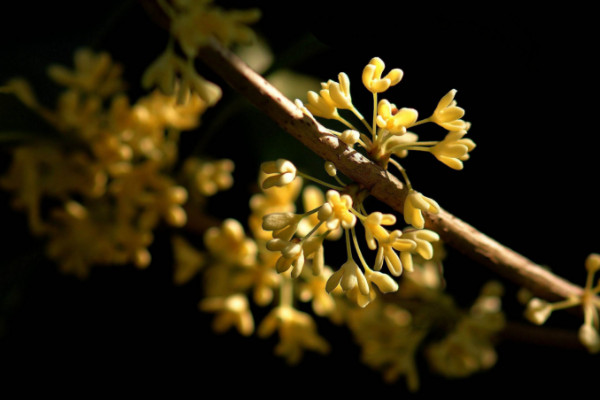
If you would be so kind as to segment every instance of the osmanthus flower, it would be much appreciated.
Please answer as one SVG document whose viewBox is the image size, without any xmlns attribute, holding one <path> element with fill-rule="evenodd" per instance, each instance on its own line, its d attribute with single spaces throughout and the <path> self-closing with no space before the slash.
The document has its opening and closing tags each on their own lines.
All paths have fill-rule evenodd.
<svg viewBox="0 0 600 400">
<path fill-rule="evenodd" d="M 334 299 L 331 294 L 326 291 L 326 282 L 333 273 L 330 267 L 324 267 L 319 275 L 312 276 L 299 284 L 298 298 L 304 302 L 311 302 L 313 311 L 316 315 L 323 316 L 329 315 L 336 310 L 336 305 Z"/>
<path fill-rule="evenodd" d="M 389 293 L 396 292 L 400 286 L 398 284 L 394 279 L 388 275 L 380 272 L 374 271 L 366 266 L 364 275 L 368 283 L 369 288 L 369 292 L 366 296 L 361 292 L 358 285 L 347 292 L 348 297 L 356 304 L 360 307 L 363 308 L 375 300 L 377 296 L 375 286 L 384 294 Z"/>
<path fill-rule="evenodd" d="M 326 194 L 327 203 L 326 201 L 318 212 L 318 217 L 320 221 L 325 221 L 326 225 L 329 230 L 337 230 L 340 226 L 344 229 L 349 229 L 355 226 L 356 222 L 356 216 L 350 211 L 353 203 L 351 196 L 346 194 L 342 195 L 335 190 L 329 190 Z"/>
<path fill-rule="evenodd" d="M 200 300 L 199 307 L 201 311 L 217 313 L 213 322 L 213 328 L 217 333 L 222 333 L 233 327 L 237 329 L 239 333 L 245 336 L 251 335 L 254 331 L 254 321 L 252 316 L 247 298 L 243 295 L 239 294 L 235 294 L 225 297 L 211 297 Z"/>
<path fill-rule="evenodd" d="M 307 213 L 320 207 L 325 203 L 325 196 L 321 190 L 317 186 L 309 185 L 302 190 L 302 201 L 304 210 Z M 300 237 L 304 237 L 320 223 L 317 213 L 313 212 L 309 215 L 305 215 L 298 224 L 297 232 Z M 343 232 L 341 226 L 332 231 L 330 229 L 326 239 L 329 240 L 336 240 L 340 238 Z M 317 229 L 315 233 L 320 234 L 325 234 L 328 230 L 326 224 L 321 224 Z"/>
<path fill-rule="evenodd" d="M 194 64 L 176 55 L 171 45 L 148 67 L 142 76 L 142 87 L 149 89 L 156 86 L 163 94 L 172 96 L 176 99 L 178 104 L 186 104 L 189 100 L 189 93 L 190 91 L 197 95 L 205 102 L 207 106 L 213 106 L 219 101 L 222 95 L 222 91 L 219 86 L 207 80 L 198 74 L 194 68 Z"/>
<path fill-rule="evenodd" d="M 335 107 L 341 109 L 346 109 L 350 110 L 354 108 L 351 97 L 350 90 L 350 82 L 349 77 L 343 72 L 338 75 L 339 83 L 334 81 L 330 80 L 326 83 L 322 83 L 323 89 L 328 90 L 329 98 L 328 98 Z"/>
<path fill-rule="evenodd" d="M 313 91 L 308 91 L 307 96 L 308 103 L 305 107 L 312 115 L 329 119 L 338 119 L 339 115 L 337 110 L 336 105 L 331 98 L 328 90 L 323 89 L 318 94 Z"/>
<path fill-rule="evenodd" d="M 436 232 L 426 229 L 420 229 L 416 230 L 408 228 L 404 232 L 404 238 L 414 241 L 416 244 L 416 248 L 412 251 L 418 254 L 427 261 L 432 258 L 434 254 L 434 249 L 433 244 L 441 239 Z"/>
<path fill-rule="evenodd" d="M 442 141 L 431 147 L 430 151 L 439 161 L 456 170 L 463 170 L 463 161 L 469 160 L 469 152 L 473 150 L 476 146 L 472 140 L 463 138 L 463 136 L 468 132 L 465 130 L 458 130 L 454 131 L 450 131 Z"/>
<path fill-rule="evenodd" d="M 199 251 L 186 240 L 182 235 L 174 235 L 171 240 L 173 250 L 174 264 L 173 266 L 174 270 L 173 280 L 176 285 L 182 285 L 190 281 L 201 269 L 206 263 L 206 255 Z"/>
<path fill-rule="evenodd" d="M 402 231 L 398 230 L 395 230 L 389 233 L 388 237 L 384 240 L 379 241 L 379 245 L 374 265 L 375 270 L 380 270 L 383 265 L 384 261 L 393 276 L 400 276 L 404 269 L 411 271 L 412 269 L 412 257 L 411 253 L 416 249 L 417 245 L 413 240 L 402 238 Z M 400 256 L 396 253 L 400 251 Z"/>
<path fill-rule="evenodd" d="M 453 330 L 444 338 L 427 346 L 426 355 L 430 365 L 436 372 L 448 377 L 465 377 L 479 371 L 491 368 L 496 363 L 497 355 L 494 346 L 494 338 L 505 326 L 505 318 L 501 308 L 501 298 L 504 288 L 497 282 L 493 281 L 485 284 L 482 288 L 479 296 L 467 312 L 457 322 Z"/>
<path fill-rule="evenodd" d="M 368 282 L 362 271 L 356 262 L 350 257 L 338 270 L 331 275 L 327 281 L 326 286 L 327 292 L 331 293 L 336 287 L 340 286 L 345 293 L 357 287 L 362 295 L 368 296 L 370 290 Z"/>
<path fill-rule="evenodd" d="M 581 296 L 573 296 L 561 301 L 551 303 L 542 299 L 534 297 L 529 300 L 524 315 L 532 322 L 538 325 L 543 324 L 549 317 L 553 311 L 580 305 L 583 309 L 584 317 L 584 322 L 581 326 L 578 332 L 579 341 L 587 348 L 590 353 L 595 353 L 600 352 L 600 301 L 597 296 L 600 291 L 600 281 L 596 282 L 594 287 L 594 276 L 600 269 L 600 254 L 592 253 L 586 258 L 585 265 L 587 272 L 586 284 Z"/>
<path fill-rule="evenodd" d="M 404 218 L 406 222 L 418 229 L 422 229 L 424 226 L 424 219 L 422 212 L 438 213 L 440 211 L 440 207 L 436 201 L 423 195 L 411 188 L 405 200 L 404 207 Z"/>
<path fill-rule="evenodd" d="M 256 22 L 262 14 L 259 9 L 239 10 L 225 10 L 213 5 L 211 1 L 177 1 L 174 8 L 165 9 L 171 20 L 171 33 L 178 41 L 183 51 L 190 57 L 195 57 L 199 48 L 207 43 L 211 36 L 215 37 L 226 46 L 236 43 L 244 44 L 253 41 L 255 36 L 253 31 L 246 25 Z"/>
<path fill-rule="evenodd" d="M 262 227 L 263 217 L 269 214 L 279 212 L 294 212 L 296 209 L 295 202 L 301 190 L 303 179 L 297 176 L 290 184 L 283 186 L 273 186 L 267 189 L 262 189 L 262 193 L 257 193 L 250 198 L 250 204 L 251 214 L 248 221 L 250 228 L 255 239 L 267 241 L 272 239 L 272 231 L 265 231 Z M 268 176 L 262 171 L 259 180 L 259 186 L 262 187 L 262 183 Z"/>
<path fill-rule="evenodd" d="M 214 254 L 220 259 L 226 262 L 234 265 L 249 266 L 254 264 L 256 260 L 257 248 L 256 243 L 245 235 L 242 225 L 236 219 L 226 219 L 220 227 L 211 227 L 205 232 L 204 239 L 205 244 L 209 251 Z"/>
<path fill-rule="evenodd" d="M 257 261 L 254 265 L 242 269 L 236 272 L 235 276 L 230 278 L 232 288 L 237 291 L 244 292 L 248 290 L 252 290 L 252 298 L 255 303 L 260 306 L 266 306 L 272 302 L 274 295 L 274 291 L 280 286 L 281 276 L 275 271 L 275 264 L 278 257 L 274 253 L 261 251 L 258 256 Z"/>
<path fill-rule="evenodd" d="M 278 212 L 265 215 L 263 218 L 262 228 L 266 231 L 273 231 L 273 238 L 281 239 L 284 241 L 288 241 L 293 237 L 297 230 L 299 223 L 305 215 L 288 212 Z"/>
<path fill-rule="evenodd" d="M 261 164 L 261 170 L 267 175 L 266 179 L 262 183 L 262 188 L 267 189 L 276 186 L 284 186 L 289 184 L 295 179 L 297 170 L 293 163 L 284 159 L 277 159 L 279 160 L 265 162 Z"/>
<path fill-rule="evenodd" d="M 368 247 L 372 250 L 377 249 L 377 245 L 376 240 L 380 242 L 388 240 L 390 232 L 381 225 L 394 225 L 396 222 L 396 217 L 392 214 L 384 214 L 380 212 L 373 212 L 366 217 L 363 221 L 363 225 L 365 229 L 365 237 Z"/>
<path fill-rule="evenodd" d="M 193 157 L 189 157 L 184 163 L 182 169 L 183 178 L 188 182 L 188 187 L 195 193 L 200 196 L 204 197 L 213 195 L 220 191 L 229 189 L 233 184 L 233 180 L 232 173 L 234 169 L 234 164 L 232 160 L 228 159 L 224 159 L 211 161 L 207 160 L 203 160 Z"/>
<path fill-rule="evenodd" d="M 329 352 L 329 345 L 317 332 L 315 323 L 312 317 L 308 314 L 295 309 L 288 305 L 282 305 L 273 309 L 263 320 L 258 327 L 257 332 L 258 336 L 264 338 L 268 337 L 277 331 L 278 332 L 280 341 L 275 348 L 275 354 L 279 356 L 283 356 L 289 364 L 297 364 L 300 360 L 305 350 L 315 351 L 323 354 Z"/>
<path fill-rule="evenodd" d="M 453 89 L 444 96 L 442 98 L 439 102 L 430 119 L 433 122 L 450 131 L 459 131 L 468 129 L 468 124 L 464 121 L 460 119 L 464 116 L 465 110 L 456 106 L 456 102 L 454 99 L 457 91 Z"/>
<path fill-rule="evenodd" d="M 292 268 L 291 274 L 292 278 L 297 278 L 302 272 L 306 257 L 310 256 L 321 248 L 323 243 L 324 235 L 318 236 L 314 235 L 302 240 L 298 239 L 294 239 L 290 241 L 283 240 L 278 238 L 273 239 L 267 242 L 267 249 L 271 251 L 277 251 L 281 252 L 281 257 L 277 260 L 276 267 L 277 272 L 282 273 Z"/>
<path fill-rule="evenodd" d="M 378 109 L 378 114 L 376 120 L 377 126 L 395 135 L 404 135 L 407 131 L 407 129 L 414 125 L 418 117 L 418 113 L 415 109 L 409 108 L 402 108 L 398 110 L 395 105 L 391 104 L 388 100 L 383 99 L 379 102 Z"/>
<path fill-rule="evenodd" d="M 48 74 L 53 80 L 62 85 L 86 93 L 91 93 L 102 98 L 106 98 L 116 93 L 124 90 L 125 85 L 121 78 L 122 72 L 122 65 L 114 63 L 109 53 L 104 52 L 94 53 L 90 48 L 81 48 L 76 51 L 74 56 L 75 70 L 72 71 L 65 67 L 58 65 L 51 65 L 48 69 Z"/>
<path fill-rule="evenodd" d="M 376 57 L 371 59 L 368 65 L 364 68 L 362 76 L 362 82 L 367 89 L 373 93 L 380 93 L 386 91 L 391 86 L 398 84 L 401 80 L 403 76 L 403 71 L 397 68 L 390 71 L 386 76 L 382 78 L 382 74 L 385 67 L 384 62 L 378 57 Z"/>
</svg>

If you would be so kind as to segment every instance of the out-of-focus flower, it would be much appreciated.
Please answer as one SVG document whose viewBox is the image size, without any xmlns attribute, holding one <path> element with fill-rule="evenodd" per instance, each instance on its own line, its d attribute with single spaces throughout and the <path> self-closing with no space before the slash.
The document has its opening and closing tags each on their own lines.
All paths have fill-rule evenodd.
<svg viewBox="0 0 600 400">
<path fill-rule="evenodd" d="M 232 327 L 236 328 L 241 335 L 248 336 L 254 332 L 254 321 L 250 310 L 248 301 L 245 296 L 239 294 L 235 294 L 227 297 L 211 297 L 201 300 L 199 304 L 200 310 L 207 312 L 213 312 L 217 314 L 213 322 L 213 328 L 217 333 L 222 333 L 228 330 Z"/>
<path fill-rule="evenodd" d="M 255 263 L 256 259 L 257 248 L 256 243 L 245 235 L 242 225 L 236 219 L 226 219 L 220 227 L 213 227 L 208 229 L 204 236 L 205 243 L 208 249 L 220 259 L 226 262 L 236 265 L 249 266 Z"/>
<path fill-rule="evenodd" d="M 284 357 L 289 364 L 297 364 L 300 360 L 305 349 L 315 351 L 321 353 L 327 353 L 329 350 L 329 344 L 316 332 L 316 325 L 313 319 L 310 315 L 286 305 L 275 308 L 265 317 L 259 326 L 257 333 L 259 337 L 265 338 L 270 336 L 276 331 L 278 332 L 280 341 L 275 348 L 275 354 Z"/>
</svg>

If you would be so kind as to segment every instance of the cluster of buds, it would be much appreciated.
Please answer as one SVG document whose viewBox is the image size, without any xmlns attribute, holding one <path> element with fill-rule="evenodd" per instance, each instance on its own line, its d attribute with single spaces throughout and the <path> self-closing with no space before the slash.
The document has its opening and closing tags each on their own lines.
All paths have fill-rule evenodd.
<svg viewBox="0 0 600 400">
<path fill-rule="evenodd" d="M 596 272 L 600 270 L 600 254 L 592 253 L 587 258 L 585 262 L 585 267 L 587 271 L 587 276 L 586 283 L 581 296 L 574 296 L 561 301 L 552 303 L 542 299 L 534 297 L 529 300 L 525 312 L 525 317 L 535 324 L 540 325 L 544 324 L 553 311 L 578 306 L 582 307 L 584 315 L 584 322 L 581 326 L 578 332 L 579 341 L 592 353 L 600 352 L 600 301 L 597 296 L 600 291 L 600 280 L 594 286 L 594 277 Z"/>
<path fill-rule="evenodd" d="M 405 174 L 404 170 L 392 156 L 399 158 L 405 158 L 409 151 L 428 151 L 437 159 L 451 168 L 458 170 L 463 169 L 463 162 L 469 158 L 469 152 L 475 148 L 475 143 L 470 139 L 464 138 L 471 124 L 461 119 L 466 112 L 458 106 L 455 100 L 456 90 L 451 90 L 439 101 L 437 106 L 429 117 L 419 120 L 419 114 L 416 109 L 408 107 L 399 108 L 387 99 L 378 99 L 378 95 L 385 92 L 391 87 L 396 85 L 403 79 L 403 70 L 395 68 L 382 77 L 385 65 L 380 58 L 374 57 L 364 69 L 362 77 L 363 86 L 373 95 L 373 119 L 370 124 L 352 103 L 349 78 L 344 72 L 338 75 L 339 82 L 330 80 L 321 84 L 323 89 L 318 93 L 310 90 L 307 95 L 308 102 L 306 106 L 298 99 L 295 103 L 307 114 L 323 118 L 337 120 L 349 128 L 342 132 L 330 130 L 332 134 L 337 136 L 342 142 L 351 147 L 357 144 L 363 147 L 370 158 L 386 168 L 390 161 Z M 444 139 L 440 141 L 419 141 L 417 135 L 408 130 L 427 122 L 436 124 L 448 131 Z M 364 126 L 366 133 L 362 132 L 340 114 L 339 110 L 349 110 Z"/>
<path fill-rule="evenodd" d="M 423 218 L 421 211 L 436 212 L 440 209 L 435 202 L 413 190 L 410 195 L 411 200 L 406 202 L 409 216 L 407 220 L 414 221 L 413 226 L 407 228 L 390 230 L 385 227 L 396 224 L 395 215 L 378 212 L 367 213 L 361 200 L 363 196 L 353 184 L 342 187 L 332 185 L 320 204 L 315 204 L 304 213 L 284 212 L 269 213 L 263 216 L 262 228 L 273 235 L 266 245 L 267 249 L 279 253 L 276 268 L 280 274 L 291 269 L 291 278 L 298 278 L 302 273 L 306 258 L 313 258 L 313 275 L 318 276 L 323 272 L 323 243 L 329 234 L 341 230 L 345 233 L 348 257 L 346 262 L 326 280 L 326 290 L 331 293 L 339 287 L 359 306 L 364 307 L 376 297 L 375 285 L 383 293 L 395 292 L 399 286 L 391 276 L 380 272 L 385 262 L 391 274 L 396 277 L 401 275 L 404 270 L 411 271 L 413 267 L 413 256 L 418 255 L 426 259 L 433 258 L 433 243 L 440 239 L 435 232 L 423 229 Z M 263 163 L 262 170 L 266 177 L 262 188 L 283 187 L 294 180 L 298 171 L 289 160 L 281 159 Z M 358 242 L 356 230 L 357 222 L 363 226 L 365 238 L 368 248 L 377 252 L 371 268 L 366 261 Z M 299 233 L 299 226 L 313 216 L 310 230 L 304 229 Z M 335 176 L 335 169 L 326 163 L 326 170 Z M 354 259 L 353 252 L 357 254 L 362 269 Z M 304 178 L 312 179 L 308 175 L 302 174 Z"/>
<path fill-rule="evenodd" d="M 220 87 L 199 75 L 194 66 L 194 61 L 200 48 L 208 43 L 212 36 L 227 46 L 237 43 L 245 44 L 254 41 L 255 34 L 247 25 L 255 22 L 261 17 L 258 9 L 228 11 L 216 6 L 210 1 L 188 1 L 178 0 L 173 2 L 161 1 L 157 2 L 169 19 L 171 37 L 165 50 L 147 69 L 142 78 L 142 83 L 145 88 L 159 87 L 164 94 L 175 95 L 179 103 L 186 102 L 186 92 L 191 91 L 197 94 L 210 106 L 214 105 L 220 98 L 222 94 Z M 175 40 L 178 44 L 183 56 L 178 55 L 174 45 Z"/>
<path fill-rule="evenodd" d="M 177 160 L 179 131 L 196 128 L 208 104 L 197 95 L 188 92 L 189 102 L 179 105 L 175 98 L 155 91 L 131 104 L 124 91 L 125 85 L 121 77 L 122 67 L 113 61 L 107 52 L 97 53 L 83 47 L 74 54 L 75 69 L 57 65 L 51 66 L 48 71 L 51 78 L 64 88 L 54 109 L 47 108 L 39 102 L 25 80 L 11 80 L 3 87 L 3 91 L 11 92 L 56 129 L 59 138 L 70 139 L 16 147 L 8 171 L 0 180 L 0 186 L 14 193 L 13 205 L 27 212 L 32 233 L 47 237 L 47 255 L 57 262 L 63 271 L 85 277 L 93 265 L 132 263 L 141 268 L 147 267 L 152 260 L 148 248 L 153 241 L 153 231 L 161 222 L 179 228 L 187 223 L 187 214 L 183 207 L 188 200 L 188 190 L 171 176 L 170 171 Z"/>
</svg>

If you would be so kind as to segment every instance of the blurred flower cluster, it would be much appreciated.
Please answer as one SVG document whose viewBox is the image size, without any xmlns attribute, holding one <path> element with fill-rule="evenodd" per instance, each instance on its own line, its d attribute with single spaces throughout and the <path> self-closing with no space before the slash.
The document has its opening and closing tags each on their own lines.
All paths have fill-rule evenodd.
<svg viewBox="0 0 600 400">
<path fill-rule="evenodd" d="M 55 108 L 49 108 L 40 103 L 28 83 L 17 77 L 3 85 L 3 91 L 13 93 L 27 106 L 47 121 L 56 130 L 57 135 L 21 145 L 14 149 L 12 162 L 0 182 L 1 187 L 13 193 L 13 206 L 24 211 L 27 215 L 31 232 L 47 238 L 46 254 L 58 263 L 62 271 L 86 277 L 93 265 L 108 265 L 132 263 L 141 268 L 147 267 L 152 260 L 148 248 L 153 241 L 153 231 L 161 222 L 179 228 L 186 224 L 187 216 L 183 206 L 188 199 L 188 188 L 196 188 L 206 196 L 231 185 L 231 161 L 221 161 L 211 165 L 222 173 L 206 174 L 207 163 L 201 168 L 197 159 L 188 161 L 188 176 L 196 176 L 195 184 L 185 188 L 173 178 L 173 168 L 178 159 L 178 142 L 181 131 L 195 129 L 208 105 L 198 94 L 187 90 L 185 104 L 178 103 L 175 97 L 156 90 L 134 102 L 125 94 L 121 66 L 113 61 L 108 53 L 83 48 L 75 51 L 74 69 L 52 64 L 47 73 L 63 90 L 58 97 Z"/>
</svg>

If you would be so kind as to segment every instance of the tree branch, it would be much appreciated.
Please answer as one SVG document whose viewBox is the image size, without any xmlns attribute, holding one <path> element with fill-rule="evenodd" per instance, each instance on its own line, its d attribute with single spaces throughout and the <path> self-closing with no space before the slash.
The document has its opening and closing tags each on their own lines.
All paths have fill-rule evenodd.
<svg viewBox="0 0 600 400">
<path fill-rule="evenodd" d="M 351 149 L 332 135 L 318 122 L 306 115 L 281 93 L 231 52 L 215 41 L 211 41 L 209 45 L 200 50 L 199 56 L 201 60 L 218 74 L 234 89 L 243 95 L 260 110 L 272 119 L 286 131 L 323 159 L 333 162 L 339 171 L 368 190 L 373 196 L 391 207 L 397 212 L 402 213 L 407 190 L 398 179 L 355 150 Z M 583 289 L 552 273 L 480 232 L 465 222 L 442 209 L 438 214 L 426 214 L 426 227 L 437 232 L 444 242 L 499 274 L 521 286 L 528 288 L 534 295 L 549 300 L 555 300 L 573 296 L 582 296 Z"/>
</svg>

